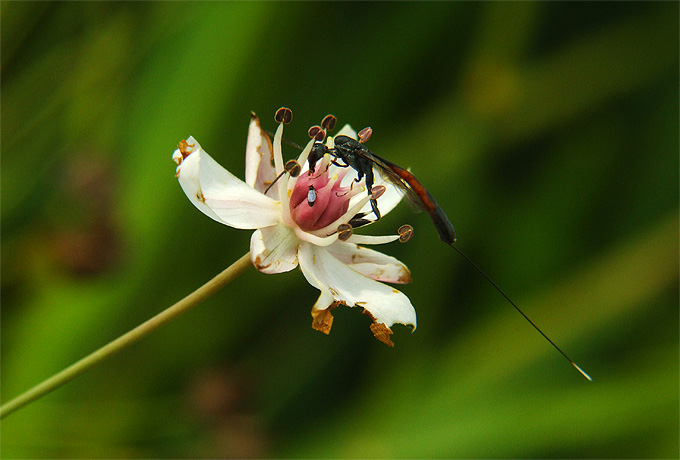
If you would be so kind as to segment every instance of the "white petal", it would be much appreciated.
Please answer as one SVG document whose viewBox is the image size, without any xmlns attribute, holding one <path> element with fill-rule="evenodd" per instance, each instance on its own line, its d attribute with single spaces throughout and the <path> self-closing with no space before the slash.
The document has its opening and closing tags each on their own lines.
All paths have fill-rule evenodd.
<svg viewBox="0 0 680 460">
<path fill-rule="evenodd" d="M 251 260 L 257 269 L 264 273 L 270 274 L 286 272 L 298 266 L 297 250 L 299 242 L 291 228 L 281 224 L 273 226 L 260 229 L 253 233 L 250 246 Z"/>
<path fill-rule="evenodd" d="M 365 276 L 377 281 L 402 284 L 411 282 L 411 276 L 407 267 L 397 259 L 374 250 L 358 246 L 355 244 L 338 241 L 334 244 L 327 247 L 327 251 L 337 259 Z"/>
<path fill-rule="evenodd" d="M 395 323 L 410 324 L 416 327 L 416 313 L 409 299 L 401 292 L 386 285 L 370 279 L 353 270 L 334 257 L 325 249 L 306 243 L 301 243 L 299 253 L 300 266 L 305 277 L 310 283 L 322 291 L 321 295 L 314 308 L 321 310 L 328 307 L 329 294 L 336 300 L 344 303 L 349 306 L 359 306 L 365 308 L 373 317 L 377 323 L 384 323 L 388 328 Z"/>
<path fill-rule="evenodd" d="M 253 113 L 251 113 L 251 119 L 249 127 L 246 150 L 245 180 L 248 185 L 263 193 L 276 178 L 276 174 L 273 162 L 273 154 L 271 141 L 269 137 L 261 128 L 259 118 Z M 278 200 L 278 188 L 272 187 L 266 195 Z"/>
<path fill-rule="evenodd" d="M 336 136 L 340 135 L 344 135 L 352 138 L 356 140 L 358 136 L 357 137 L 357 133 L 349 124 L 345 124 L 336 134 Z"/>
<path fill-rule="evenodd" d="M 186 195 L 197 208 L 210 217 L 217 221 L 236 228 L 249 229 L 259 228 L 274 225 L 280 221 L 280 203 L 265 196 L 237 178 L 221 166 L 201 148 L 193 138 L 189 138 L 187 142 L 194 146 L 194 150 L 178 166 L 178 179 Z"/>
</svg>

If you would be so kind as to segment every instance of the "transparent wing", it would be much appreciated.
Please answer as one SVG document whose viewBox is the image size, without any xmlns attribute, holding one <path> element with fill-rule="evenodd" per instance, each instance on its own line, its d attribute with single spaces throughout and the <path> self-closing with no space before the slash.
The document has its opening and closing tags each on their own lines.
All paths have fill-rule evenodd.
<svg viewBox="0 0 680 460">
<path fill-rule="evenodd" d="M 372 161 L 374 168 L 385 181 L 393 185 L 403 192 L 407 202 L 414 212 L 424 211 L 426 207 L 422 200 L 407 181 L 400 174 L 406 172 L 408 176 L 415 179 L 408 171 L 395 164 L 372 153 L 356 152 Z"/>
</svg>

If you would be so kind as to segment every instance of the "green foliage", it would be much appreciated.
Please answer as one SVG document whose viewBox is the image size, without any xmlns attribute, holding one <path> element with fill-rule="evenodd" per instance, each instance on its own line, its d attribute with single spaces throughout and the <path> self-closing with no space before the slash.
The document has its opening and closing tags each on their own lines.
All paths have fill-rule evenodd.
<svg viewBox="0 0 680 460">
<path fill-rule="evenodd" d="M 440 243 L 427 217 L 402 206 L 369 230 L 384 234 L 407 222 L 415 227 L 415 237 L 409 244 L 379 248 L 409 264 L 415 282 L 402 288 L 418 311 L 419 327 L 413 335 L 396 325 L 394 350 L 374 340 L 359 309 L 338 309 L 330 336 L 312 331 L 309 311 L 318 294 L 297 271 L 272 277 L 251 271 L 203 304 L 124 352 L 1 422 L 3 458 L 211 458 L 216 457 L 449 458 L 678 458 L 678 448 L 678 67 L 678 3 L 459 3 L 163 2 L 48 3 L 2 2 L 2 401 L 8 400 L 171 305 L 240 257 L 247 250 L 250 233 L 222 227 L 195 210 L 176 183 L 171 155 L 180 140 L 192 135 L 223 165 L 242 178 L 246 129 L 251 109 L 273 130 L 275 109 L 288 105 L 295 115 L 286 137 L 304 143 L 307 128 L 329 112 L 358 129 L 372 125 L 371 150 L 415 172 L 455 223 L 461 248 L 491 275 L 541 328 L 595 379 L 587 383 L 461 258 Z"/>
</svg>

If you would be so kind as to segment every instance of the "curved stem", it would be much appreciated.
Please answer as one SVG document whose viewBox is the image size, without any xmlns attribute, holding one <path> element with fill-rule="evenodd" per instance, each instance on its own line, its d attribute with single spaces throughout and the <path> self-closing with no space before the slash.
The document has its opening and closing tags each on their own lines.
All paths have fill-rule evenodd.
<svg viewBox="0 0 680 460">
<path fill-rule="evenodd" d="M 160 313 L 104 346 L 27 391 L 6 403 L 0 407 L 0 419 L 65 384 L 92 367 L 125 348 L 133 344 L 166 323 L 197 305 L 213 295 L 239 275 L 251 265 L 249 252 L 229 267 L 199 288 L 184 298 Z"/>
</svg>

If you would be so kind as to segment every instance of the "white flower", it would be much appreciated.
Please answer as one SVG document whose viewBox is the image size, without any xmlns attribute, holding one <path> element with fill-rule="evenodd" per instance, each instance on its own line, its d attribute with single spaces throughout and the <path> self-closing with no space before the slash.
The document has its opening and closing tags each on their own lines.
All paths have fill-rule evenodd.
<svg viewBox="0 0 680 460">
<path fill-rule="evenodd" d="M 401 292 L 380 282 L 407 283 L 412 279 L 407 267 L 396 259 L 357 244 L 380 244 L 395 241 L 399 236 L 372 236 L 352 234 L 348 221 L 361 212 L 370 215 L 371 209 L 363 180 L 357 183 L 354 169 L 335 166 L 327 154 L 317 165 L 312 175 L 305 164 L 316 139 L 309 140 L 297 161 L 303 170 L 296 178 L 285 172 L 281 145 L 284 122 L 280 123 L 272 142 L 261 128 L 258 118 L 252 113 L 246 149 L 245 183 L 233 175 L 205 152 L 193 137 L 181 141 L 172 158 L 177 164 L 176 175 L 185 194 L 198 209 L 220 223 L 240 229 L 255 229 L 250 244 L 251 261 L 259 271 L 270 274 L 288 271 L 299 265 L 307 281 L 322 292 L 312 309 L 313 328 L 329 334 L 333 319 L 330 310 L 341 304 L 352 307 L 359 306 L 372 318 L 371 330 L 378 339 L 391 346 L 392 324 L 398 323 L 416 326 L 416 314 L 410 300 Z M 401 199 L 401 192 L 377 178 L 373 192 L 385 190 L 378 199 L 382 216 L 388 213 Z M 356 133 L 347 125 L 338 133 L 356 138 Z M 332 146 L 332 138 L 327 138 L 327 145 Z"/>
</svg>

